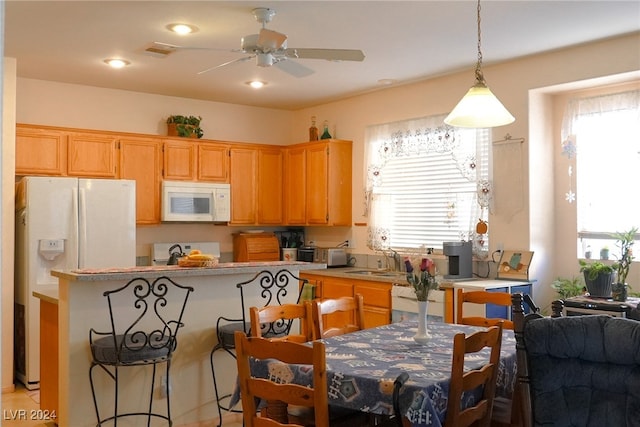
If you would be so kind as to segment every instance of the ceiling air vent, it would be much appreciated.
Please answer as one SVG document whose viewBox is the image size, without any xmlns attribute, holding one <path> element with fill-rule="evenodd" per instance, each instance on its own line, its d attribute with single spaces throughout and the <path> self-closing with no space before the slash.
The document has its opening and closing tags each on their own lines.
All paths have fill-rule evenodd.
<svg viewBox="0 0 640 427">
<path fill-rule="evenodd" d="M 177 50 L 177 46 L 172 45 L 158 42 L 153 42 L 152 44 L 146 47 L 144 51 L 148 54 L 153 56 L 162 58 L 167 56 Z"/>
</svg>

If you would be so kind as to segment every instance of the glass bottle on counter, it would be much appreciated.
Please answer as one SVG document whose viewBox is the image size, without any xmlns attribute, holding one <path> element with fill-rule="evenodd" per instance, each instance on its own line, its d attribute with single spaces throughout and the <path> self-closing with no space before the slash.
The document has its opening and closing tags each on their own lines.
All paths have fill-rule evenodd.
<svg viewBox="0 0 640 427">
<path fill-rule="evenodd" d="M 328 122 L 329 121 L 325 120 L 323 125 L 324 129 L 320 139 L 330 139 L 332 138 L 329 132 L 328 127 Z"/>
<path fill-rule="evenodd" d="M 317 141 L 319 138 L 318 128 L 316 126 L 316 116 L 312 116 L 311 119 L 311 126 L 309 129 L 309 141 Z"/>
</svg>

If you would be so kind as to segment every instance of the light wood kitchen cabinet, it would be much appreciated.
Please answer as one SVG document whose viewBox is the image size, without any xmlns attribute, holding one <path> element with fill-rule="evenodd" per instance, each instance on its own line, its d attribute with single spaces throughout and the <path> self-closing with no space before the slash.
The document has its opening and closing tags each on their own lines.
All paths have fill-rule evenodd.
<svg viewBox="0 0 640 427">
<path fill-rule="evenodd" d="M 229 182 L 229 144 L 224 144 L 202 142 L 198 144 L 198 158 L 197 181 L 224 182 Z"/>
<path fill-rule="evenodd" d="M 352 218 L 352 141 L 336 140 L 331 139 L 317 142 L 298 144 L 287 148 L 287 165 L 285 169 L 285 192 L 287 224 L 296 225 L 319 225 L 350 226 Z M 299 222 L 301 214 L 302 204 L 304 202 L 304 223 Z M 303 168 L 299 163 L 294 165 L 294 159 L 300 160 L 304 159 Z"/>
<path fill-rule="evenodd" d="M 163 140 L 163 173 L 164 179 L 171 180 L 180 180 L 193 181 L 196 179 L 197 157 L 198 144 L 187 139 L 185 140 Z"/>
<path fill-rule="evenodd" d="M 257 154 L 257 150 L 246 148 L 236 148 L 232 147 L 230 150 L 230 176 L 231 198 L 231 213 L 230 224 L 235 225 L 256 224 L 256 198 Z"/>
<path fill-rule="evenodd" d="M 16 175 L 31 175 L 62 176 L 66 174 L 67 148 L 67 133 L 57 130 L 33 127 L 21 125 L 17 125 L 16 132 L 15 163 Z"/>
<path fill-rule="evenodd" d="M 268 224 L 279 225 L 283 223 L 283 192 L 282 188 L 283 170 L 283 155 L 281 149 L 264 147 L 256 148 L 244 146 L 240 147 L 231 146 L 230 151 L 231 215 L 230 225 L 264 225 Z"/>
<path fill-rule="evenodd" d="M 77 177 L 115 178 L 117 173 L 116 166 L 118 159 L 116 145 L 116 136 L 111 134 L 91 133 L 69 133 L 67 145 L 67 175 Z"/>
<path fill-rule="evenodd" d="M 285 166 L 284 195 L 284 206 L 285 222 L 289 225 L 306 225 L 306 178 L 306 149 L 303 147 L 289 148 L 285 150 Z"/>
<path fill-rule="evenodd" d="M 308 280 L 312 283 L 316 284 L 316 297 L 322 299 L 329 299 L 338 298 L 344 296 L 353 296 L 358 293 L 363 296 L 365 317 L 365 329 L 390 323 L 392 318 L 391 295 L 391 291 L 392 283 L 352 279 L 301 272 L 300 277 Z M 333 317 L 327 320 L 328 327 L 335 326 L 342 326 L 341 322 L 349 322 L 354 320 L 347 317 L 343 318 Z"/>
<path fill-rule="evenodd" d="M 120 170 L 119 179 L 132 179 L 136 181 L 136 224 L 160 224 L 161 216 L 160 205 L 161 199 L 160 194 L 162 159 L 162 140 L 151 138 L 123 137 L 118 140 L 120 152 Z"/>
<path fill-rule="evenodd" d="M 16 175 L 68 176 L 90 178 L 115 178 L 117 174 L 117 160 L 116 135 L 106 132 L 78 132 L 61 128 L 18 124 L 16 128 Z"/>
<path fill-rule="evenodd" d="M 229 162 L 228 145 L 205 141 L 194 141 L 183 138 L 178 140 L 166 138 L 163 142 L 163 153 L 164 179 L 174 180 L 217 182 L 228 182 L 228 166 Z"/>
<path fill-rule="evenodd" d="M 279 225 L 283 224 L 284 217 L 283 210 L 283 166 L 284 158 L 282 150 L 278 148 L 272 149 L 260 149 L 258 153 L 257 193 L 257 222 L 260 224 Z"/>
</svg>

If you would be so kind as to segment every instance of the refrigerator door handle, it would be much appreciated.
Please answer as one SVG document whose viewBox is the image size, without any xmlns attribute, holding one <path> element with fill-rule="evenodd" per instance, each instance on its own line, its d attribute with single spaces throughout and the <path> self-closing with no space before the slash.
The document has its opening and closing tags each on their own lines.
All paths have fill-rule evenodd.
<svg viewBox="0 0 640 427">
<path fill-rule="evenodd" d="M 78 246 L 78 268 L 85 268 L 85 254 L 87 245 L 86 212 L 86 196 L 84 187 L 77 190 L 78 196 L 78 204 L 75 217 L 76 219 L 77 225 L 76 229 L 78 234 L 77 238 Z"/>
</svg>

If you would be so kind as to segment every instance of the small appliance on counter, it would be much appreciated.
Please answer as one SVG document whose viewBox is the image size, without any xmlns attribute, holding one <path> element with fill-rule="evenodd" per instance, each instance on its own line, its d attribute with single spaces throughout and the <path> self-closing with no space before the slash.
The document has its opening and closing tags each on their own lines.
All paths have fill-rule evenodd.
<svg viewBox="0 0 640 427">
<path fill-rule="evenodd" d="M 345 248 L 315 248 L 314 252 L 314 256 L 313 263 L 322 263 L 327 264 L 327 267 L 342 267 L 347 266 L 347 256 Z"/>
<path fill-rule="evenodd" d="M 448 258 L 447 262 L 448 266 L 448 274 L 442 276 L 446 279 L 467 279 L 472 278 L 472 241 L 458 241 L 456 242 L 443 242 L 443 252 Z"/>
<path fill-rule="evenodd" d="M 234 262 L 265 261 L 276 261 L 280 260 L 280 247 L 277 236 L 272 232 L 240 232 L 233 235 L 233 258 Z"/>
<path fill-rule="evenodd" d="M 179 257 L 190 252 L 192 250 L 196 249 L 205 254 L 210 254 L 218 258 L 220 257 L 220 247 L 219 242 L 173 242 L 169 243 L 156 243 L 151 246 L 151 253 L 152 265 L 176 265 Z"/>
<path fill-rule="evenodd" d="M 302 247 L 298 248 L 297 255 L 297 259 L 298 261 L 309 262 L 314 262 L 314 255 L 316 247 L 308 246 L 306 247 Z"/>
</svg>

